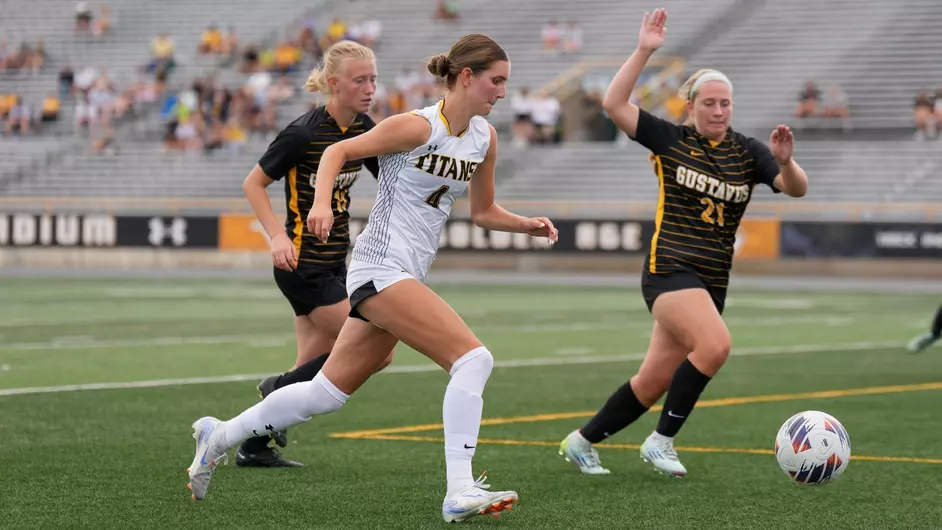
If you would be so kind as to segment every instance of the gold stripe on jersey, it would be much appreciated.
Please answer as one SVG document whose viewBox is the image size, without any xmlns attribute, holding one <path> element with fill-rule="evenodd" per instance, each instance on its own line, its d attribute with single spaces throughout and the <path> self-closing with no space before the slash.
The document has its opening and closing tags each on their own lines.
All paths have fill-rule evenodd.
<svg viewBox="0 0 942 530">
<path fill-rule="evenodd" d="M 443 113 L 444 98 L 442 99 L 438 107 L 438 115 L 440 119 L 446 127 L 449 136 L 454 136 L 452 131 L 451 126 L 447 118 Z M 457 135 L 460 139 L 467 132 L 467 128 Z M 468 127 L 470 127 L 470 123 Z"/>
<path fill-rule="evenodd" d="M 294 218 L 293 231 L 292 229 L 293 241 L 297 255 L 300 255 L 302 243 L 302 236 L 304 228 L 304 223 L 298 205 L 297 171 L 295 167 L 290 169 L 288 177 L 288 181 L 290 192 L 289 209 Z"/>
<path fill-rule="evenodd" d="M 652 238 L 649 265 L 649 269 L 651 273 L 657 273 L 656 267 L 657 257 L 657 246 L 662 222 L 664 214 L 665 192 L 663 165 L 660 156 L 654 156 L 653 159 L 655 170 L 659 183 L 659 195 L 657 207 L 657 211 L 655 221 L 655 232 Z"/>
</svg>

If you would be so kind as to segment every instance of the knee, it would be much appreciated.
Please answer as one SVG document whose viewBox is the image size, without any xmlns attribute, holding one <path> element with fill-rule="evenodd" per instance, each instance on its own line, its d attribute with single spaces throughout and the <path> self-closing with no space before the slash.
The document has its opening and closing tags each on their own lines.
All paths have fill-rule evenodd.
<svg viewBox="0 0 942 530">
<path fill-rule="evenodd" d="M 698 368 L 707 375 L 712 376 L 724 365 L 731 351 L 731 338 L 728 332 L 714 334 L 704 338 L 697 346 L 691 354 L 691 359 Z"/>
<path fill-rule="evenodd" d="M 494 359 L 492 355 L 483 345 L 470 351 L 460 358 L 451 366 L 450 373 L 454 384 L 473 394 L 480 395 L 492 371 L 494 364 Z"/>
<path fill-rule="evenodd" d="M 648 407 L 652 406 L 669 389 L 673 374 L 673 372 L 664 371 L 663 373 L 657 372 L 640 372 L 631 379 L 630 383 L 632 390 L 639 402 Z"/>
</svg>

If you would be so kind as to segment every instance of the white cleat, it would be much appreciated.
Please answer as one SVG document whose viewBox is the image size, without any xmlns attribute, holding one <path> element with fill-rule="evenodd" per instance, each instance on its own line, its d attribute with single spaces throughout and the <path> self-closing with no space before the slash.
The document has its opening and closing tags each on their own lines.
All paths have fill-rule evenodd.
<svg viewBox="0 0 942 530">
<path fill-rule="evenodd" d="M 910 353 L 917 353 L 932 345 L 934 343 L 940 339 L 930 332 L 919 336 L 913 339 L 908 343 L 907 348 Z"/>
<path fill-rule="evenodd" d="M 445 498 L 442 507 L 442 515 L 445 522 L 462 522 L 474 516 L 488 514 L 495 518 L 505 511 L 511 511 L 518 501 L 518 494 L 513 491 L 502 491 L 492 492 L 486 491 L 490 486 L 484 483 L 486 478 L 483 473 L 471 488 Z"/>
<path fill-rule="evenodd" d="M 202 417 L 191 425 L 194 430 L 193 437 L 196 441 L 196 451 L 194 459 L 187 471 L 189 475 L 189 482 L 187 487 L 192 493 L 193 500 L 201 500 L 205 498 L 213 471 L 217 464 L 227 460 L 225 437 L 221 421 L 212 417 Z"/>
<path fill-rule="evenodd" d="M 575 463 L 583 474 L 592 475 L 607 475 L 611 473 L 608 469 L 601 467 L 598 453 L 593 447 L 592 443 L 585 439 L 577 429 L 569 434 L 560 444 L 559 454 L 568 462 Z"/>
<path fill-rule="evenodd" d="M 683 477 L 687 474 L 686 468 L 681 463 L 673 446 L 673 439 L 662 436 L 656 433 L 652 433 L 641 446 L 640 451 L 641 458 L 646 462 L 654 466 L 655 470 L 663 474 L 678 478 Z"/>
</svg>

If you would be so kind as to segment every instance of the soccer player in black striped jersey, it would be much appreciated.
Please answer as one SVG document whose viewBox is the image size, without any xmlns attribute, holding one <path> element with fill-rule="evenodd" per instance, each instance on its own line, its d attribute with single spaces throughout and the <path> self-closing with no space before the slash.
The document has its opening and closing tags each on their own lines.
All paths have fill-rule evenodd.
<svg viewBox="0 0 942 530">
<path fill-rule="evenodd" d="M 612 80 L 603 104 L 613 121 L 635 141 L 650 150 L 660 187 L 655 231 L 642 276 L 642 294 L 655 320 L 648 352 L 637 374 L 615 391 L 594 418 L 563 440 L 559 452 L 588 475 L 609 474 L 601 465 L 593 444 L 612 436 L 639 418 L 666 392 L 666 398 L 657 428 L 643 443 L 640 456 L 663 474 L 679 477 L 687 474 L 674 449 L 673 439 L 690 414 L 705 387 L 729 357 L 731 337 L 722 317 L 736 231 L 755 188 L 761 183 L 795 198 L 805 195 L 808 183 L 806 174 L 792 158 L 794 138 L 787 126 L 779 125 L 771 134 L 769 145 L 729 129 L 733 106 L 733 85 L 726 76 L 715 70 L 699 70 L 681 87 L 681 96 L 687 100 L 688 122 L 680 126 L 658 119 L 630 102 L 629 97 L 649 57 L 662 45 L 666 32 L 667 11 L 660 9 L 644 16 L 637 49 Z"/>
<path fill-rule="evenodd" d="M 326 51 L 323 65 L 312 72 L 305 86 L 307 91 L 324 93 L 330 96 L 330 102 L 314 109 L 295 120 L 280 132 L 244 182 L 244 192 L 259 220 L 270 238 L 275 282 L 293 308 L 298 352 L 293 371 L 264 379 L 258 387 L 262 399 L 281 386 L 313 379 L 323 365 L 350 310 L 345 284 L 347 251 L 350 244 L 349 225 L 350 190 L 364 166 L 376 177 L 379 172 L 377 159 L 351 160 L 345 164 L 334 186 L 331 201 L 335 222 L 328 239 L 322 243 L 306 229 L 305 221 L 314 201 L 315 177 L 321 156 L 329 145 L 364 133 L 375 125 L 367 114 L 376 85 L 376 67 L 372 50 L 354 42 L 341 40 Z M 302 464 L 283 458 L 269 443 L 271 439 L 284 448 L 287 441 L 283 432 L 265 434 L 245 441 L 235 455 L 239 467 L 297 467 Z M 285 179 L 285 196 L 287 215 L 284 225 L 275 215 L 265 189 L 275 181 Z M 380 369 L 391 361 L 391 352 Z"/>
</svg>

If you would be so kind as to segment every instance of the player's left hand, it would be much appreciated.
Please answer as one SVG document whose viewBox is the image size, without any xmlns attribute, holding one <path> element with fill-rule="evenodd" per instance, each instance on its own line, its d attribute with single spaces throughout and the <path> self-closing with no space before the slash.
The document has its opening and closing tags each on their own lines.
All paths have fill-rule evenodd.
<svg viewBox="0 0 942 530">
<path fill-rule="evenodd" d="M 535 237 L 547 237 L 554 244 L 558 239 L 558 231 L 554 226 L 551 220 L 545 217 L 537 217 L 535 218 L 529 218 L 524 221 L 524 232 Z"/>
<path fill-rule="evenodd" d="M 780 166 L 784 166 L 790 163 L 794 148 L 794 135 L 788 126 L 779 124 L 770 136 L 770 149 L 772 154 L 776 161 Z"/>
</svg>

